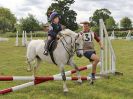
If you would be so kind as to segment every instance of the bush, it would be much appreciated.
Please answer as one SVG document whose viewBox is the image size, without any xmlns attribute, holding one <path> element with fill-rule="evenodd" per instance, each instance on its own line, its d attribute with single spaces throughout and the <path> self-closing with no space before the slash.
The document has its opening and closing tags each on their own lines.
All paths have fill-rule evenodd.
<svg viewBox="0 0 133 99">
<path fill-rule="evenodd" d="M 39 31 L 32 33 L 33 38 L 34 37 L 46 37 L 47 36 L 47 32 Z M 2 35 L 0 36 L 7 37 L 16 37 L 16 33 L 10 32 L 8 32 Z M 22 32 L 19 32 L 18 36 L 21 37 L 22 37 Z M 29 37 L 32 35 L 30 33 L 27 33 L 27 37 Z"/>
<path fill-rule="evenodd" d="M 124 37 L 125 38 L 127 36 L 128 32 L 119 31 L 115 31 L 114 35 L 115 33 L 115 37 Z M 109 37 L 112 33 L 112 31 L 107 33 L 109 33 Z M 131 35 L 133 35 L 133 32 L 131 32 Z"/>
</svg>

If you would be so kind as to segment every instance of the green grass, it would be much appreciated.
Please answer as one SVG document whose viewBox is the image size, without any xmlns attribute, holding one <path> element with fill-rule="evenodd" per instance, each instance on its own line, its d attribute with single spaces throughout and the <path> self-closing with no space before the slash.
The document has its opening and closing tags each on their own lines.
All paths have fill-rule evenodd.
<svg viewBox="0 0 133 99">
<path fill-rule="evenodd" d="M 113 40 L 113 46 L 116 53 L 117 59 L 117 70 L 124 73 L 124 75 L 122 76 L 113 76 L 112 75 L 110 79 L 101 79 L 97 80 L 93 86 L 89 85 L 87 81 L 84 81 L 82 85 L 78 85 L 73 81 L 67 81 L 68 89 L 69 87 L 69 92 L 65 95 L 64 95 L 62 87 L 62 81 L 52 81 L 43 83 L 36 86 L 32 86 L 12 93 L 4 95 L 0 95 L 0 99 L 133 99 L 133 48 L 133 41 L 119 40 Z M 28 75 L 32 75 L 32 73 L 26 71 L 26 65 L 27 67 L 26 60 L 26 48 L 24 47 L 15 47 L 15 40 L 16 39 L 12 38 L 7 42 L 0 42 L 0 75 Z M 38 75 L 53 75 L 59 73 L 59 68 L 54 65 L 53 65 L 46 63 L 42 63 L 38 71 Z M 0 82 L 0 89 L 2 89 L 21 84 L 26 83 L 23 81 L 15 81 L 13 82 Z M 79 66 L 89 64 L 89 61 L 85 58 L 79 58 L 75 57 L 76 64 Z M 82 75 L 88 75 L 89 72 L 90 74 L 90 70 L 88 71 L 81 72 Z M 67 66 L 66 65 L 65 70 L 69 70 L 74 68 Z M 99 52 L 99 50 L 98 46 L 96 46 L 97 52 Z"/>
</svg>

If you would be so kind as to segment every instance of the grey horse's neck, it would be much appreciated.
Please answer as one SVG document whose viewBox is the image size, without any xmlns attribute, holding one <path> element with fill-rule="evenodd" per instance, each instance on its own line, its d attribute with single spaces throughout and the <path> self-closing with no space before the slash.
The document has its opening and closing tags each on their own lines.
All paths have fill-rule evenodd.
<svg viewBox="0 0 133 99">
<path fill-rule="evenodd" d="M 72 44 L 73 46 L 74 41 L 74 37 L 73 37 L 69 35 L 64 35 L 66 36 L 62 37 L 61 38 L 59 41 L 61 44 L 63 41 L 64 45 L 65 46 L 66 46 L 70 48 L 71 46 Z"/>
</svg>

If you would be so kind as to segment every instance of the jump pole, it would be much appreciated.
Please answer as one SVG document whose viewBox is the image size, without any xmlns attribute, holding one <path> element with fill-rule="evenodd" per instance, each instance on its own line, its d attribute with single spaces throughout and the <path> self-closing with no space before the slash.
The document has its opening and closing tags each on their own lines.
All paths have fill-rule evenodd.
<svg viewBox="0 0 133 99">
<path fill-rule="evenodd" d="M 92 68 L 92 64 L 88 64 L 90 65 L 79 67 L 79 69 L 78 67 L 79 71 L 87 70 L 91 68 Z M 76 73 L 76 70 L 74 68 L 73 70 L 67 71 L 65 73 L 66 76 L 68 76 L 74 73 Z M 97 66 L 98 67 L 99 66 L 100 67 L 101 66 L 101 62 L 99 62 Z M 57 74 L 54 76 L 61 76 L 61 74 Z"/>
<path fill-rule="evenodd" d="M 16 80 L 22 80 L 23 81 L 23 80 L 36 80 L 36 77 L 33 76 L 0 76 L 0 81 L 16 81 Z M 86 70 L 92 68 L 92 64 L 86 66 L 79 67 L 79 71 L 83 71 L 83 70 Z M 70 75 L 76 73 L 76 70 L 74 69 L 73 70 L 67 71 L 65 73 L 66 76 L 69 76 Z M 53 75 L 53 77 L 58 77 L 62 75 L 59 73 L 59 74 Z M 98 66 L 100 66 L 100 62 L 98 63 Z M 38 78 L 38 77 L 37 77 Z M 38 80 L 39 80 L 39 79 Z"/>
<path fill-rule="evenodd" d="M 45 76 L 47 77 L 40 77 L 30 78 L 35 80 L 24 84 L 23 84 L 9 88 L 2 90 L 0 90 L 0 94 L 4 94 L 16 91 L 27 87 L 35 85 L 48 81 L 55 81 L 62 80 L 62 79 L 61 75 L 60 77 L 48 76 L 50 77 Z M 69 81 L 71 80 L 74 81 L 79 79 L 79 77 L 66 77 L 66 80 L 70 80 Z M 82 81 L 83 80 L 89 80 L 92 78 L 88 77 L 80 77 Z M 96 79 L 99 79 L 101 77 L 96 77 Z"/>
<path fill-rule="evenodd" d="M 23 84 L 9 88 L 2 90 L 0 90 L 0 94 L 4 94 L 16 91 L 27 87 L 39 84 L 47 81 L 55 79 L 53 80 L 62 80 L 61 74 L 57 74 L 55 75 L 54 75 L 50 78 L 48 80 L 48 77 L 44 78 L 43 76 L 43 78 L 41 77 L 27 76 L 0 76 L 0 81 L 6 81 L 21 80 L 33 80 L 33 81 Z M 81 71 L 92 68 L 92 64 L 89 65 L 81 67 L 79 67 L 79 71 Z M 77 70 L 69 70 L 71 71 L 67 71 L 65 72 L 66 76 L 70 75 L 77 72 L 75 71 Z M 78 77 L 66 77 L 67 80 L 78 80 Z M 81 77 L 82 80 L 90 80 L 90 77 Z M 98 79 L 101 77 L 96 76 L 96 79 Z M 100 66 L 100 61 L 99 64 L 98 66 Z"/>
<path fill-rule="evenodd" d="M 43 81 L 43 82 L 51 80 L 57 80 L 55 81 L 60 80 L 62 80 L 62 77 L 60 76 L 38 76 L 34 77 L 28 77 L 29 79 L 30 80 L 39 81 Z M 76 77 L 66 77 L 66 80 L 78 80 L 80 78 L 78 77 L 74 76 Z M 80 77 L 82 81 L 83 80 L 90 80 L 92 78 L 90 77 Z M 28 79 L 25 79 L 26 77 L 23 79 L 23 77 L 18 79 L 17 77 L 16 80 L 22 80 L 20 81 L 24 80 L 28 80 Z M 5 80 L 6 81 L 12 81 L 12 79 L 7 79 L 9 80 Z M 100 77 L 95 77 L 98 78 Z M 3 80 L 3 81 L 4 81 L 4 80 Z"/>
</svg>

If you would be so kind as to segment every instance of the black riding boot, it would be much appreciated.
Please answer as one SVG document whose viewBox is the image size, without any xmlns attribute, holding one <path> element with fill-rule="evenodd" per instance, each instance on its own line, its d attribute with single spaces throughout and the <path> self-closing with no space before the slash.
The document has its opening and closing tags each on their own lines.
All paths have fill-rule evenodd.
<svg viewBox="0 0 133 99">
<path fill-rule="evenodd" d="M 48 40 L 47 43 L 46 43 L 44 48 L 45 50 L 43 54 L 47 56 L 48 54 L 48 48 L 52 40 Z"/>
</svg>

